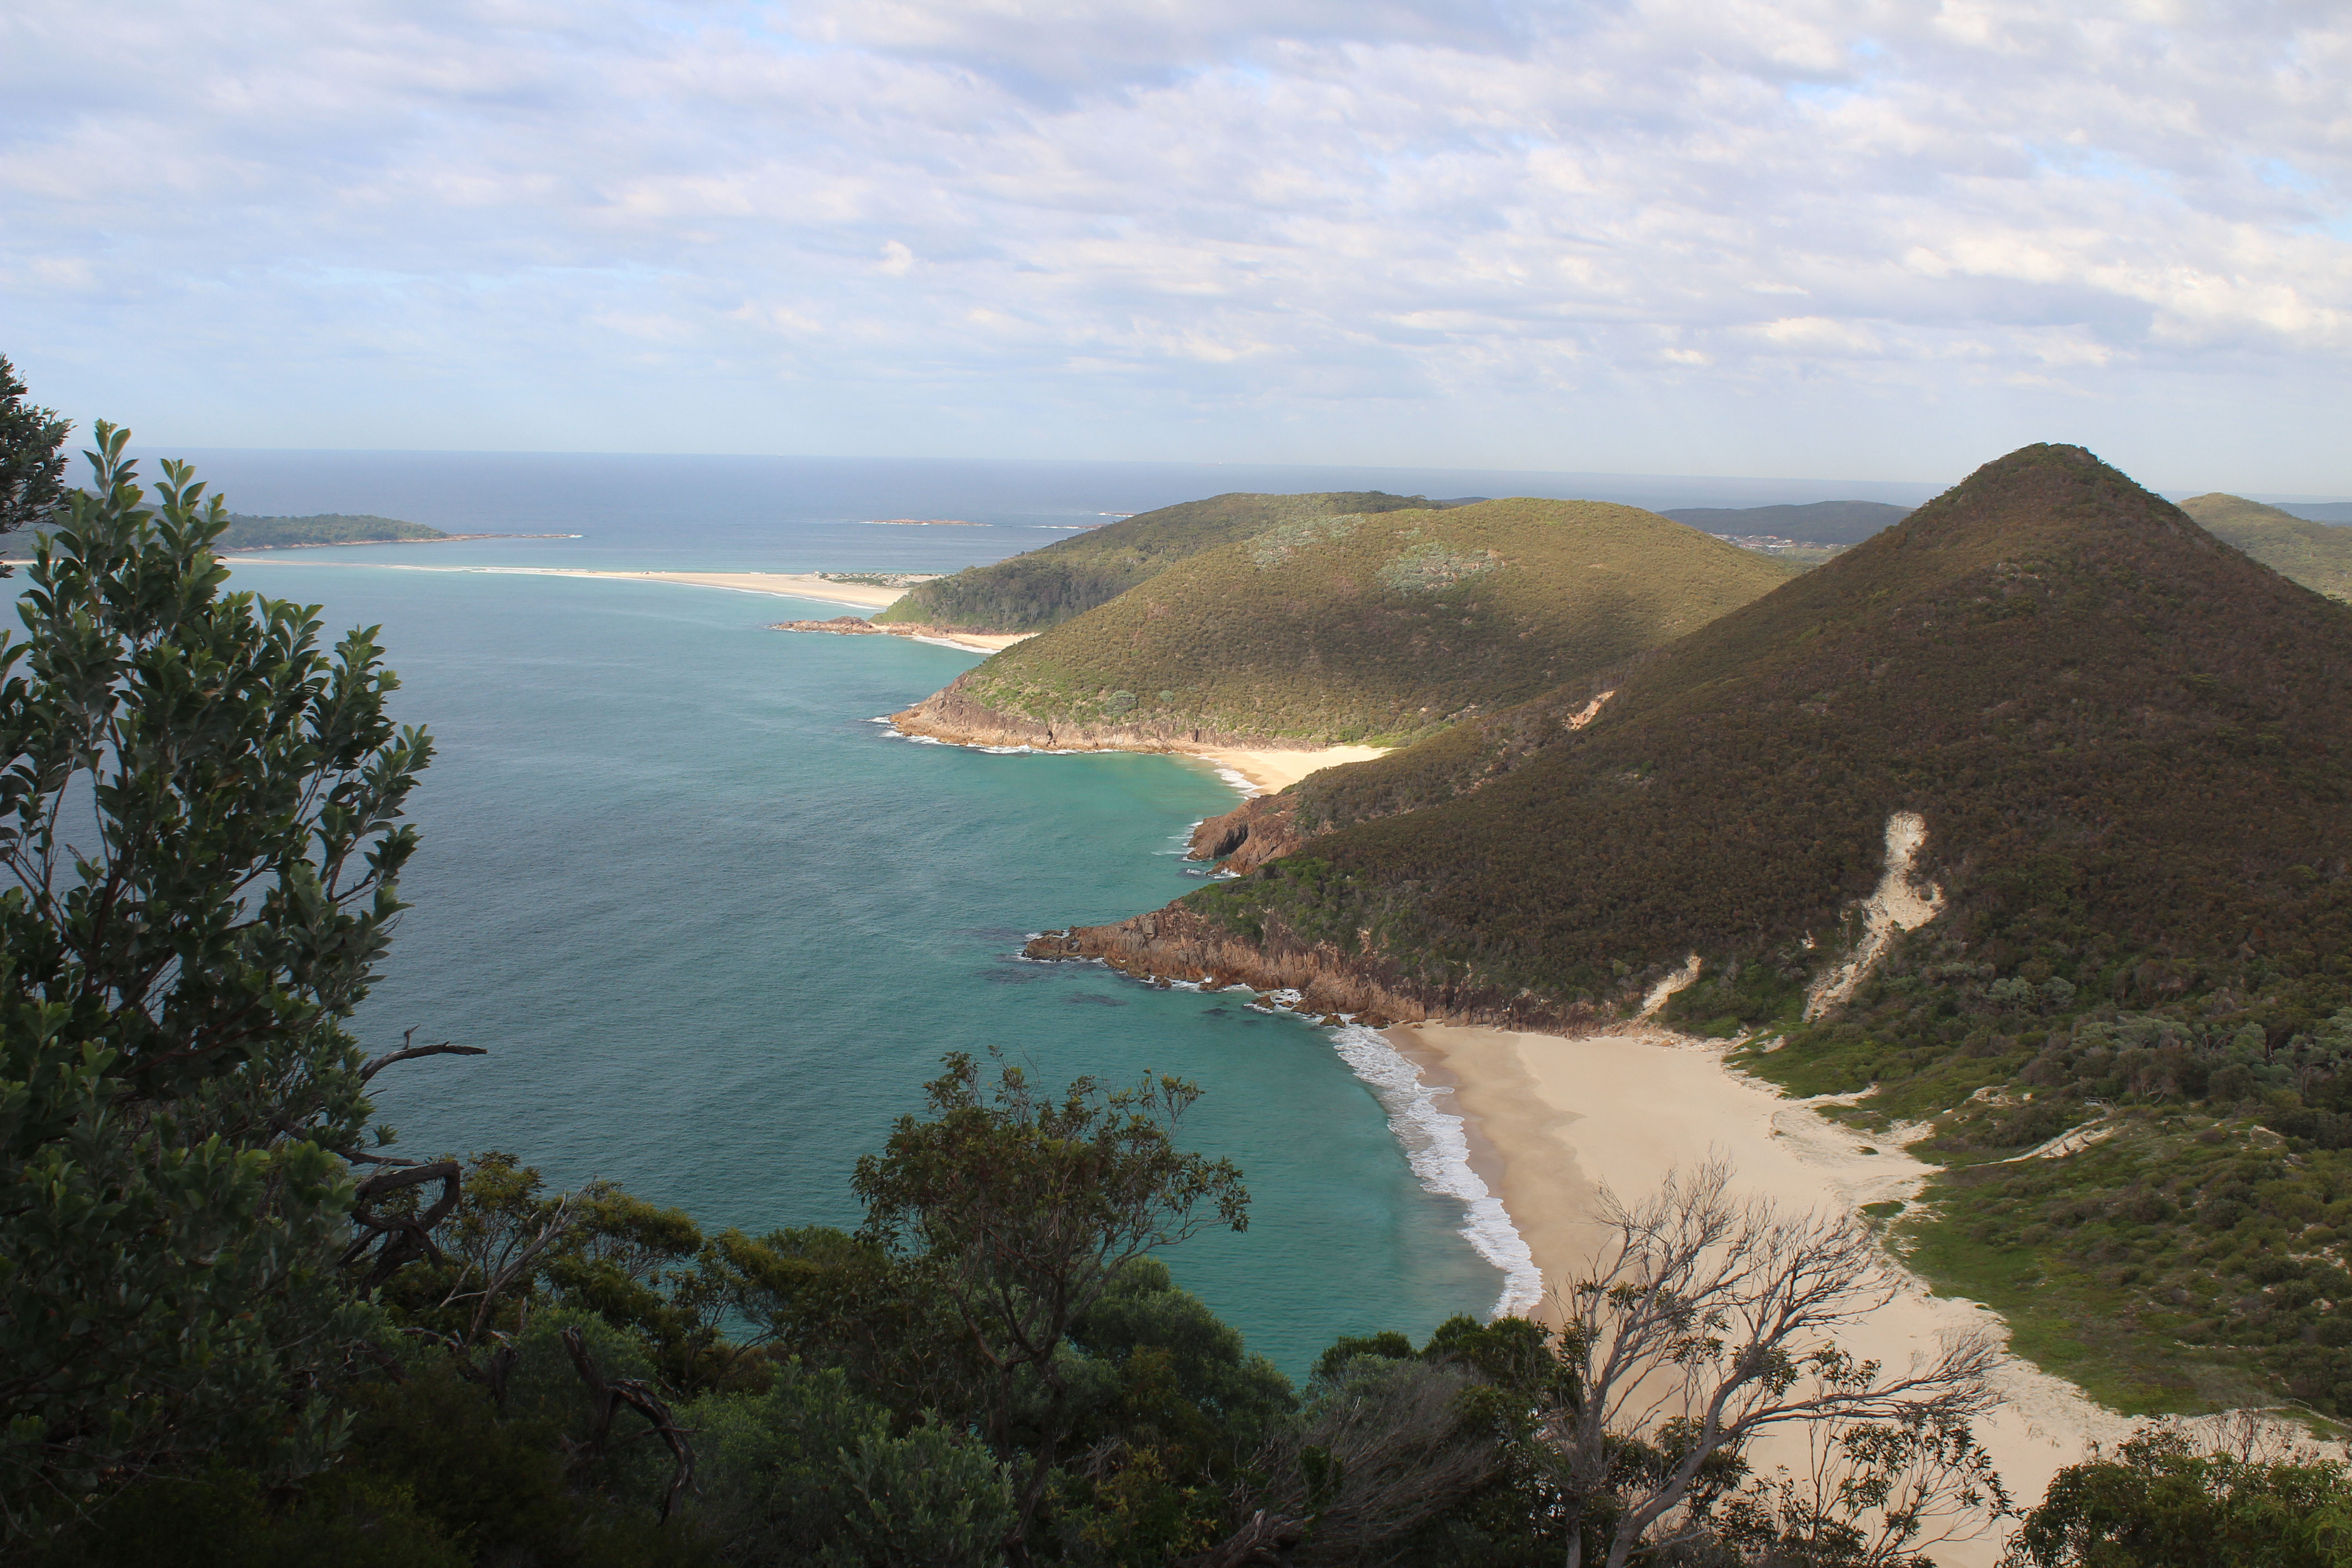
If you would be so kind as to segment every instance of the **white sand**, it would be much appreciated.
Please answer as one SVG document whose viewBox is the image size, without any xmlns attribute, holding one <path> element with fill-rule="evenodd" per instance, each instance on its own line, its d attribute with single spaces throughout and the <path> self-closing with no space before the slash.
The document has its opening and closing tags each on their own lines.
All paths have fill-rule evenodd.
<svg viewBox="0 0 2352 1568">
<path fill-rule="evenodd" d="M 813 574 L 763 573 L 624 572 L 581 569 L 432 565 L 373 562 L 322 562 L 305 560 L 290 563 L 308 565 L 326 564 L 383 570 L 524 574 L 625 581 L 660 582 L 815 601 L 869 610 L 886 608 L 903 596 L 904 589 L 838 582 Z M 895 631 L 892 635 L 913 637 L 914 640 L 991 654 L 1024 640 L 1032 634 L 1010 635 Z M 289 564 L 283 559 L 230 555 L 222 559 L 232 565 Z"/>
<path fill-rule="evenodd" d="M 536 575 L 629 581 L 662 582 L 814 600 L 867 609 L 886 608 L 901 597 L 906 590 L 838 582 L 813 574 L 768 573 L 622 572 L 568 568 L 440 565 L 400 563 L 322 561 L 308 558 L 292 559 L 274 553 L 268 556 L 227 554 L 221 559 L 232 565 L 332 565 L 378 570 Z"/>
<path fill-rule="evenodd" d="M 1690 1168 L 1718 1152 L 1732 1160 L 1738 1187 L 1796 1209 L 1853 1210 L 1866 1203 L 1914 1197 L 1930 1169 L 1889 1145 L 1867 1154 L 1865 1139 L 1723 1066 L 1721 1046 L 1650 1027 L 1579 1039 L 1459 1026 L 1428 1025 L 1394 1028 L 1390 1037 L 1435 1081 L 1452 1081 L 1471 1136 L 1472 1164 L 1503 1201 L 1551 1288 L 1571 1281 L 1593 1252 L 1601 1233 L 1591 1221 L 1597 1187 L 1604 1181 L 1629 1200 L 1647 1195 L 1673 1167 Z M 2078 1458 L 2091 1438 L 2112 1443 L 2131 1432 L 2134 1423 L 2099 1406 L 2072 1385 L 2011 1358 L 2000 1374 L 2001 1409 L 1978 1424 L 1978 1433 L 2012 1493 L 2027 1503 L 2038 1500 L 2055 1470 Z M 1934 1352 L 1939 1333 L 2000 1325 L 1992 1313 L 1969 1301 L 1935 1297 L 1915 1280 L 1912 1289 L 1843 1337 L 1848 1349 L 1898 1367 Z M 1964 1568 L 1995 1562 L 1995 1543 L 1982 1541 L 1936 1547 L 1934 1560 Z"/>
<path fill-rule="evenodd" d="M 1186 755 L 1197 757 L 1240 775 L 1260 793 L 1276 793 L 1324 768 L 1370 760 L 1386 754 L 1390 749 L 1353 744 L 1312 750 L 1263 750 L 1197 747 L 1172 748 Z"/>
<path fill-rule="evenodd" d="M 1890 815 L 1885 828 L 1885 868 L 1878 886 L 1861 907 L 1865 930 L 1847 961 L 1822 976 L 1810 990 L 1803 1016 L 1810 1020 L 1848 1001 L 1898 932 L 1919 929 L 1936 917 L 1943 909 L 1944 896 L 1940 888 L 1915 880 L 1916 859 L 1927 837 L 1925 820 L 1914 812 L 1899 811 Z"/>
<path fill-rule="evenodd" d="M 992 653 L 1026 640 L 1036 634 L 982 634 L 956 631 L 897 634 L 913 636 L 915 640 L 958 647 L 971 651 Z"/>
</svg>

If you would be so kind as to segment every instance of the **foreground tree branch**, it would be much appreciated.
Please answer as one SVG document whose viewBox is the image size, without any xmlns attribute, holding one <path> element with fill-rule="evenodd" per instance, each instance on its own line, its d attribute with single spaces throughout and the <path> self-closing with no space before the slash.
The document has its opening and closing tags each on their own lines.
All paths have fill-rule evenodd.
<svg viewBox="0 0 2352 1568">
<path fill-rule="evenodd" d="M 674 1473 L 663 1494 L 659 1516 L 666 1524 L 671 1518 L 677 1501 L 693 1484 L 695 1459 L 688 1432 L 678 1426 L 667 1406 L 642 1379 L 608 1378 L 597 1365 L 579 1328 L 565 1327 L 560 1334 L 575 1368 L 591 1397 L 593 1416 L 589 1448 L 600 1454 L 609 1449 L 611 1426 L 624 1406 L 644 1417 L 674 1457 Z"/>
<path fill-rule="evenodd" d="M 1953 1426 L 1989 1407 L 1997 1351 L 1983 1335 L 1958 1337 L 1899 1373 L 1850 1357 L 1836 1346 L 1836 1332 L 1891 1301 L 1902 1287 L 1873 1239 L 1841 1216 L 1782 1214 L 1767 1201 L 1732 1198 L 1729 1164 L 1717 1160 L 1687 1176 L 1674 1173 L 1655 1195 L 1632 1205 L 1603 1188 L 1601 1221 L 1609 1235 L 1590 1273 L 1555 1299 L 1563 1325 L 1561 1350 L 1575 1394 L 1549 1414 L 1545 1433 L 1575 1520 L 1605 1500 L 1612 1505 L 1605 1563 L 1622 1568 L 1640 1544 L 1662 1545 L 1695 1532 L 1730 1474 L 1724 1463 L 1759 1436 L 1781 1428 L 1831 1422 Z M 1582 1530 L 1571 1526 L 1568 1564 L 1579 1568 L 1583 1555 Z"/>
</svg>

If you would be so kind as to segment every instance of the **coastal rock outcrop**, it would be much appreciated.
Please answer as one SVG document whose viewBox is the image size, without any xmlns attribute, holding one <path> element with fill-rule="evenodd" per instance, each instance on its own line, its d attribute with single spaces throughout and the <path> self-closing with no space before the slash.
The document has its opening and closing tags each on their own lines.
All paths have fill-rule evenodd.
<svg viewBox="0 0 2352 1568">
<path fill-rule="evenodd" d="M 801 632 L 811 632 L 838 635 L 874 635 L 883 633 L 886 629 L 862 617 L 852 616 L 843 616 L 824 620 L 795 620 L 772 624 L 769 629 Z M 902 635 L 912 635 L 910 630 Z"/>
<path fill-rule="evenodd" d="M 1186 723 L 1129 723 L 1034 720 L 1002 711 L 969 696 L 962 678 L 919 704 L 889 716 L 899 731 L 959 744 L 1033 747 L 1047 750 L 1117 750 L 1178 752 L 1194 748 L 1319 750 L 1314 743 Z M 872 628 L 897 631 L 898 626 Z"/>
<path fill-rule="evenodd" d="M 973 646 L 963 638 L 968 635 L 955 629 L 912 622 L 880 624 L 857 616 L 845 615 L 824 620 L 796 620 L 772 624 L 768 629 L 848 636 L 886 635 L 953 642 L 965 647 Z"/>
<path fill-rule="evenodd" d="M 1112 924 L 1045 931 L 1025 943 L 1024 956 L 1036 961 L 1093 960 L 1138 980 L 1197 984 L 1213 991 L 1244 984 L 1262 992 L 1291 991 L 1300 994 L 1293 1010 L 1307 1016 L 1349 1015 L 1370 1027 L 1431 1020 L 1566 1033 L 1586 1033 L 1621 1020 L 1620 997 L 1564 1003 L 1523 993 L 1513 994 L 1417 971 L 1380 952 L 1345 953 L 1331 943 L 1300 940 L 1278 927 L 1252 937 L 1207 919 L 1180 902 Z M 1646 973 L 1628 974 L 1625 995 L 1633 997 L 1653 977 Z"/>
<path fill-rule="evenodd" d="M 1307 841 L 1307 836 L 1297 826 L 1298 795 L 1288 792 L 1254 797 L 1230 812 L 1203 820 L 1192 832 L 1186 858 L 1197 861 L 1225 860 L 1225 870 L 1244 875 L 1270 860 L 1293 852 Z"/>
<path fill-rule="evenodd" d="M 1360 971 L 1334 951 L 1254 943 L 1176 905 L 1113 924 L 1044 932 L 1024 945 L 1024 956 L 1037 960 L 1094 959 L 1137 979 L 1193 982 L 1213 990 L 1244 984 L 1263 992 L 1293 990 L 1302 994 L 1297 1010 L 1307 1014 L 1348 1014 L 1374 1027 L 1433 1016 L 1417 999 L 1391 989 Z"/>
</svg>

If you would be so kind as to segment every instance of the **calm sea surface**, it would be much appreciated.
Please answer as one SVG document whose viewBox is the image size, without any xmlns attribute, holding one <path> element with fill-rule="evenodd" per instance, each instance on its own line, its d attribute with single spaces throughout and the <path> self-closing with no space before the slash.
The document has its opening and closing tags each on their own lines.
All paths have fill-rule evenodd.
<svg viewBox="0 0 2352 1568">
<path fill-rule="evenodd" d="M 381 1109 L 411 1154 L 508 1149 L 564 1184 L 603 1175 L 716 1227 L 857 1222 L 845 1181 L 950 1050 L 1001 1049 L 1045 1081 L 1176 1072 L 1205 1089 L 1184 1138 L 1242 1166 L 1255 1199 L 1248 1233 L 1203 1236 L 1168 1255 L 1180 1279 L 1295 1373 L 1337 1334 L 1391 1326 L 1419 1335 L 1453 1312 L 1492 1310 L 1506 1279 L 1467 1239 L 1455 1128 L 1368 1042 L 1244 1008 L 1241 997 L 1148 990 L 1096 967 L 1027 964 L 1013 957 L 1026 932 L 1137 913 L 1200 885 L 1180 856 L 1189 826 L 1236 798 L 1205 766 L 1168 757 L 1003 755 L 900 741 L 870 721 L 937 689 L 975 658 L 904 640 L 777 634 L 766 623 L 840 607 L 709 589 L 415 566 L 948 568 L 1043 544 L 1097 518 L 1071 494 L 959 509 L 936 493 L 926 514 L 985 514 L 985 529 L 877 527 L 856 515 L 902 515 L 908 496 L 876 484 L 871 509 L 835 490 L 804 506 L 781 492 L 755 515 L 731 500 L 704 517 L 662 486 L 667 514 L 613 484 L 512 486 L 509 514 L 488 511 L 462 464 L 436 509 L 430 475 L 408 469 L 404 496 L 369 489 L 367 472 L 225 487 L 237 510 L 377 511 L 441 523 L 572 531 L 586 538 L 294 552 L 236 570 L 236 585 L 323 605 L 330 630 L 377 623 L 402 679 L 400 716 L 432 727 L 441 750 L 413 805 L 423 837 L 388 974 L 360 1019 L 368 1045 L 449 1038 L 491 1054 L 403 1065 L 379 1079 Z"/>
</svg>

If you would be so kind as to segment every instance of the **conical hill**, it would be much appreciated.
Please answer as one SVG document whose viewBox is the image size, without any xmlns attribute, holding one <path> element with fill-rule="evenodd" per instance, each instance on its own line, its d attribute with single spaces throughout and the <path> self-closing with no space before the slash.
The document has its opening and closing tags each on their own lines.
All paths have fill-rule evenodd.
<svg viewBox="0 0 2352 1568">
<path fill-rule="evenodd" d="M 1679 637 L 1785 582 L 1787 566 L 1639 509 L 1598 502 L 1513 499 L 1435 510 L 1302 518 L 1171 564 L 1140 586 L 997 655 L 898 720 L 903 728 L 944 738 L 1072 745 L 1398 743 L 1534 696 Z"/>
<path fill-rule="evenodd" d="M 1543 1025 L 1609 1016 L 1697 953 L 1703 980 L 1680 1004 L 1687 1016 L 1794 1015 L 1803 991 L 1857 939 L 1856 910 L 1885 869 L 1890 818 L 1916 813 L 1926 831 L 1916 868 L 1942 893 L 1941 914 L 1921 938 L 1980 980 L 2019 973 L 2106 1000 L 2157 1002 L 2193 994 L 2284 1028 L 2340 996 L 2352 935 L 2352 614 L 2250 560 L 2080 447 L 2039 445 L 2008 455 L 1856 549 L 1634 663 L 1589 726 L 1566 723 L 1592 693 L 1576 687 L 1368 764 L 1331 771 L 1290 792 L 1304 826 L 1333 829 L 1247 877 L 1195 893 L 1139 931 L 1103 927 L 1073 942 L 1174 972 L 1213 952 L 1236 973 L 1321 990 L 1335 1004 Z"/>
</svg>

